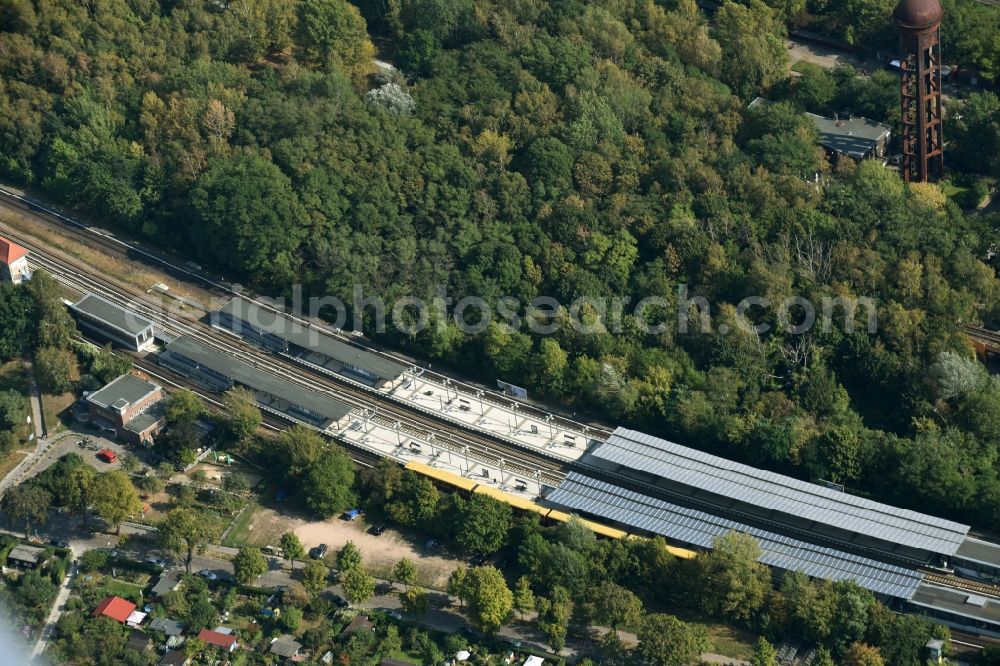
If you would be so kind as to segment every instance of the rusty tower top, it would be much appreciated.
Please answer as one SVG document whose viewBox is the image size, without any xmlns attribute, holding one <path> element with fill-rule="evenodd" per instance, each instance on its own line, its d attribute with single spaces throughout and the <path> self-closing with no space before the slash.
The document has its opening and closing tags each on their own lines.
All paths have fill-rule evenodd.
<svg viewBox="0 0 1000 666">
<path fill-rule="evenodd" d="M 900 37 L 902 141 L 903 151 L 902 173 L 905 181 L 925 181 L 940 179 L 943 169 L 943 147 L 941 89 L 941 65 L 939 28 L 943 13 L 939 0 L 900 0 L 893 12 L 893 18 L 899 29 Z"/>
</svg>

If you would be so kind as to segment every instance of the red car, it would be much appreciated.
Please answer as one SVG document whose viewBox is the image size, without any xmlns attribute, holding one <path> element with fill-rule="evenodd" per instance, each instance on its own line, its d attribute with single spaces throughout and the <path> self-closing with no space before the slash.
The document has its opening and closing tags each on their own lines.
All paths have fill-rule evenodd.
<svg viewBox="0 0 1000 666">
<path fill-rule="evenodd" d="M 109 464 L 116 462 L 117 456 L 115 452 L 107 449 L 103 449 L 98 452 L 97 457 Z"/>
</svg>

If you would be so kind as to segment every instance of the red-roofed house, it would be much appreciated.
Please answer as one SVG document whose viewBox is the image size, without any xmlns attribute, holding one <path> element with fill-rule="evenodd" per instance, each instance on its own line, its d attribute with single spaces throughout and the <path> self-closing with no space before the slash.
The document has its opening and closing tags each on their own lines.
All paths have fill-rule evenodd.
<svg viewBox="0 0 1000 666">
<path fill-rule="evenodd" d="M 19 284 L 30 276 L 27 260 L 28 250 L 0 236 L 0 280 Z"/>
<path fill-rule="evenodd" d="M 238 646 L 237 640 L 234 636 L 207 629 L 202 629 L 198 635 L 197 638 L 207 644 L 215 646 L 225 650 L 232 653 Z"/>
<path fill-rule="evenodd" d="M 93 617 L 104 616 L 109 617 L 123 624 L 127 621 L 132 612 L 136 609 L 136 604 L 117 596 L 106 597 L 97 607 L 92 614 Z"/>
</svg>

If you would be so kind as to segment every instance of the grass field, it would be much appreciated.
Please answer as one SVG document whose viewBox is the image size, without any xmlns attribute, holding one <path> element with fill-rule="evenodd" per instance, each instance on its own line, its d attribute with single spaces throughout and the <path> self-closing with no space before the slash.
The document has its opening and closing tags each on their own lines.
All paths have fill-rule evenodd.
<svg viewBox="0 0 1000 666">
<path fill-rule="evenodd" d="M 114 595 L 133 598 L 140 594 L 143 588 L 138 585 L 124 581 L 110 578 L 106 578 L 100 582 L 100 588 L 105 591 L 107 595 Z"/>
<path fill-rule="evenodd" d="M 15 449 L 4 454 L 0 455 L 0 479 L 4 478 L 7 474 L 17 466 L 28 454 L 18 449 Z"/>
<path fill-rule="evenodd" d="M 800 60 L 791 65 L 791 70 L 801 74 L 814 76 L 823 72 L 823 68 L 816 64 L 804 60 Z"/>
<path fill-rule="evenodd" d="M 261 543 L 251 540 L 252 532 L 251 527 L 254 516 L 259 506 L 255 501 L 250 501 L 240 514 L 237 517 L 231 529 L 223 541 L 223 546 L 234 547 L 238 547 L 249 544 L 258 545 L 274 545 L 267 542 Z M 272 535 L 264 535 L 265 540 Z"/>
<path fill-rule="evenodd" d="M 711 638 L 714 653 L 740 660 L 748 661 L 752 658 L 756 642 L 755 638 L 747 632 L 721 624 L 708 623 L 704 624 Z"/>
<path fill-rule="evenodd" d="M 51 436 L 66 429 L 66 426 L 62 419 L 63 413 L 75 402 L 76 398 L 75 394 L 70 392 L 59 395 L 45 394 L 41 395 L 41 401 L 44 419 L 48 435 Z"/>
</svg>

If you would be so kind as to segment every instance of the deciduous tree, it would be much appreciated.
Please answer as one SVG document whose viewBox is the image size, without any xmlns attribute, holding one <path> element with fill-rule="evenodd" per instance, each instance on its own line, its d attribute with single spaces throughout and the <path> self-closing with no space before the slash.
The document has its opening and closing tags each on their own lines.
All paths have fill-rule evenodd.
<svg viewBox="0 0 1000 666">
<path fill-rule="evenodd" d="M 218 520 L 214 516 L 188 508 L 177 508 L 170 511 L 158 527 L 158 531 L 160 542 L 163 548 L 175 554 L 184 560 L 187 572 L 190 573 L 195 551 L 214 541 L 221 533 L 221 527 Z"/>
<path fill-rule="evenodd" d="M 227 426 L 237 442 L 244 444 L 255 434 L 262 421 L 262 416 L 253 393 L 243 387 L 237 387 L 227 392 L 223 399 Z"/>
<path fill-rule="evenodd" d="M 267 572 L 268 568 L 266 560 L 258 548 L 246 546 L 239 550 L 233 562 L 235 576 L 237 581 L 242 584 L 247 584 Z"/>
<path fill-rule="evenodd" d="M 526 576 L 522 576 L 517 581 L 513 593 L 513 607 L 523 619 L 524 614 L 535 610 L 536 600 L 531 588 L 530 582 Z"/>
<path fill-rule="evenodd" d="M 699 556 L 702 569 L 701 577 L 706 586 L 704 598 L 708 610 L 732 619 L 745 620 L 761 607 L 771 586 L 771 574 L 768 568 L 757 560 L 761 557 L 760 546 L 753 537 L 746 533 L 730 532 L 716 539 L 712 551 L 705 555 Z"/>
<path fill-rule="evenodd" d="M 512 522 L 512 511 L 510 506 L 485 495 L 474 494 L 471 499 L 458 505 L 458 515 L 454 517 L 457 528 L 455 538 L 461 546 L 470 552 L 481 554 L 491 554 L 497 552 L 505 544 Z"/>
<path fill-rule="evenodd" d="M 323 451 L 319 458 L 302 474 L 300 491 L 307 506 L 321 517 L 330 517 L 342 512 L 353 504 L 357 498 L 354 492 L 355 473 L 352 460 L 338 447 L 330 447 Z"/>
<path fill-rule="evenodd" d="M 24 522 L 25 539 L 29 538 L 32 527 L 37 524 L 45 523 L 48 518 L 48 511 L 51 505 L 52 498 L 49 493 L 37 485 L 29 482 L 9 488 L 0 500 L 0 506 L 12 524 L 16 522 Z"/>
<path fill-rule="evenodd" d="M 405 591 L 401 597 L 401 604 L 404 612 L 415 616 L 419 618 L 424 616 L 430 611 L 430 601 L 426 590 L 419 587 L 411 587 Z"/>
<path fill-rule="evenodd" d="M 295 533 L 291 532 L 284 532 L 280 539 L 280 544 L 284 557 L 288 559 L 293 569 L 295 560 L 302 559 L 305 555 L 305 551 L 301 542 Z"/>
<path fill-rule="evenodd" d="M 142 504 L 137 490 L 128 475 L 120 470 L 113 470 L 98 475 L 91 484 L 90 501 L 95 513 L 110 524 L 118 533 L 120 529 L 120 523 L 131 516 L 139 514 L 142 509 Z"/>
<path fill-rule="evenodd" d="M 773 10 L 760 0 L 752 0 L 745 5 L 726 1 L 716 14 L 716 37 L 722 48 L 724 66 L 721 73 L 724 79 L 738 90 L 739 94 L 746 99 L 768 88 L 784 77 L 788 70 L 788 55 L 784 43 L 785 29 Z"/>
<path fill-rule="evenodd" d="M 470 622 L 478 629 L 486 633 L 493 633 L 507 620 L 513 607 L 513 596 L 501 572 L 493 567 L 488 566 L 472 568 L 467 575 L 469 614 Z"/>
<path fill-rule="evenodd" d="M 375 587 L 375 580 L 370 573 L 359 566 L 350 569 L 342 575 L 340 580 L 344 593 L 345 598 L 354 605 L 370 598 L 374 595 Z"/>
<path fill-rule="evenodd" d="M 362 561 L 362 556 L 360 551 L 354 543 L 348 540 L 343 547 L 338 552 L 336 558 L 336 568 L 342 574 L 354 569 L 361 567 Z"/>
<path fill-rule="evenodd" d="M 394 580 L 399 582 L 408 587 L 413 584 L 416 580 L 417 573 L 416 568 L 412 561 L 406 558 L 401 558 L 396 564 L 393 569 L 393 576 Z"/>
<path fill-rule="evenodd" d="M 318 560 L 309 560 L 302 570 L 302 584 L 309 593 L 314 595 L 317 594 L 325 588 L 328 582 L 329 576 L 329 571 L 322 561 Z"/>
<path fill-rule="evenodd" d="M 708 645 L 707 633 L 703 627 L 689 625 L 670 615 L 653 613 L 644 618 L 637 634 L 639 645 L 636 651 L 644 664 L 664 666 L 684 666 L 695 661 Z"/>
</svg>

